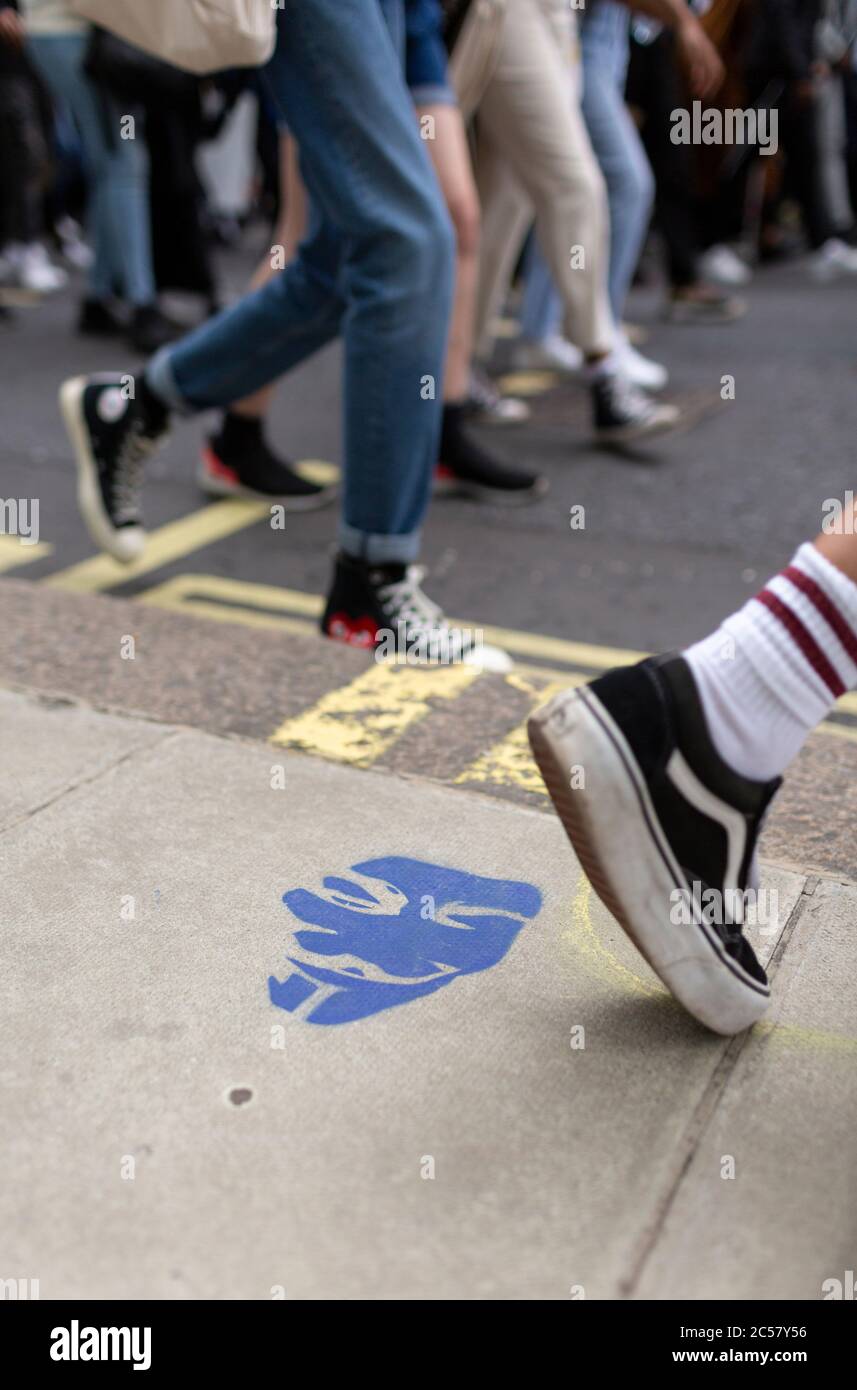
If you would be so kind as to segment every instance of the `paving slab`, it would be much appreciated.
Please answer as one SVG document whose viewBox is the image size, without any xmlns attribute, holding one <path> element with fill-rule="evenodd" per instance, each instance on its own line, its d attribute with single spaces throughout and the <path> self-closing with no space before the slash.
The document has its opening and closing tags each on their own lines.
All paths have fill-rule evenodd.
<svg viewBox="0 0 857 1390">
<path fill-rule="evenodd" d="M 0 688 L 0 727 L 2 731 L 2 775 L 0 779 L 0 831 L 60 795 L 70 787 L 99 776 L 108 768 L 132 753 L 164 737 L 163 729 L 143 722 L 107 716 L 79 707 L 69 716 L 69 701 L 59 698 L 30 702 Z"/>
<path fill-rule="evenodd" d="M 835 1281 L 853 1294 L 857 1255 L 857 1012 L 857 892 L 850 886 L 821 881 L 803 901 L 777 976 L 769 1030 L 755 1030 L 742 1049 L 720 1103 L 711 1115 L 648 1260 L 637 1290 L 642 1298 L 819 1299 L 837 1297 Z"/>
<path fill-rule="evenodd" d="M 39 1278 L 43 1297 L 272 1297 L 271 1290 L 293 1298 L 551 1298 L 616 1296 L 680 1167 L 687 1131 L 730 1045 L 705 1033 L 677 1009 L 592 897 L 553 817 L 474 795 L 177 729 L 11 828 L 1 839 L 3 1168 L 21 1176 L 0 1193 L 0 1220 L 9 1275 Z M 786 921 L 804 886 L 800 875 L 775 875 Z M 71 707 L 50 713 L 73 741 L 80 722 L 98 717 Z"/>
</svg>

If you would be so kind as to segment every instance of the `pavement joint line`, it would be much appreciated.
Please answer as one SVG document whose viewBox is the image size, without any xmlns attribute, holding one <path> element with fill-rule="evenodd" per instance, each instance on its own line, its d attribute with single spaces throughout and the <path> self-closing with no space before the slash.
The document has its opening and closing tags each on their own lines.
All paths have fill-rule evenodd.
<svg viewBox="0 0 857 1390">
<path fill-rule="evenodd" d="M 69 783 L 37 806 L 29 808 L 16 817 L 0 826 L 0 835 L 4 835 L 24 824 L 78 790 L 89 787 L 121 766 L 141 755 L 172 740 L 181 731 L 174 728 L 167 728 L 162 734 L 139 746 L 127 750 L 108 764 L 88 775 Z M 81 708 L 92 708 L 81 704 Z"/>
<path fill-rule="evenodd" d="M 663 1234 L 668 1217 L 700 1146 L 702 1138 L 724 1095 L 742 1054 L 753 1035 L 752 1029 L 724 1041 L 716 1063 L 676 1146 L 676 1159 L 672 1174 L 654 1208 L 651 1220 L 639 1239 L 628 1275 L 619 1281 L 619 1293 L 621 1298 L 630 1300 L 639 1286 L 648 1264 Z"/>
<path fill-rule="evenodd" d="M 669 1215 L 700 1146 L 702 1139 L 726 1092 L 745 1048 L 755 1041 L 763 1046 L 776 1036 L 779 1025 L 762 1021 L 738 1035 L 726 1040 L 716 1064 L 677 1144 L 677 1162 L 672 1176 L 655 1208 L 651 1222 L 641 1235 L 628 1277 L 620 1282 L 620 1292 L 623 1298 L 632 1298 L 662 1235 Z M 806 876 L 800 893 L 778 937 L 766 968 L 771 982 L 775 981 L 787 949 L 805 909 L 807 900 L 813 896 L 818 883 L 818 875 Z"/>
</svg>

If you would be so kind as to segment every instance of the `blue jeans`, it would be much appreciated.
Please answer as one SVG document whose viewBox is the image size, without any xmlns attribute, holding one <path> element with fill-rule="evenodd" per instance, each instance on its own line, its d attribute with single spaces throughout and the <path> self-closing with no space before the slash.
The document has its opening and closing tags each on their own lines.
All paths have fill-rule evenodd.
<svg viewBox="0 0 857 1390">
<path fill-rule="evenodd" d="M 148 189 L 148 161 L 142 131 L 133 139 L 121 139 L 122 112 L 112 98 L 91 82 L 82 69 L 88 39 L 82 34 L 30 35 L 27 48 L 57 104 L 69 112 L 79 132 L 88 187 L 88 219 L 94 259 L 89 275 L 89 292 L 93 298 L 106 299 L 118 291 L 134 305 L 150 304 L 156 296 L 152 265 L 150 215 Z"/>
<path fill-rule="evenodd" d="M 629 52 L 628 40 L 629 10 L 614 0 L 600 0 L 582 26 L 583 93 L 582 109 L 590 140 L 607 187 L 610 221 L 609 294 L 614 321 L 621 324 L 626 299 L 650 221 L 654 195 L 654 181 L 641 139 L 623 99 Z M 535 240 L 529 247 L 521 322 L 524 336 L 537 341 L 558 330 L 564 315 L 547 265 Z"/>
<path fill-rule="evenodd" d="M 158 353 L 147 368 L 147 381 L 162 400 L 185 412 L 226 405 L 258 390 L 343 333 L 344 343 L 344 514 L 339 536 L 342 549 L 375 563 L 415 560 L 438 450 L 445 350 L 454 276 L 454 234 L 415 117 L 397 54 L 377 0 L 288 0 L 278 16 L 280 42 L 263 76 L 300 148 L 301 169 L 312 207 L 311 227 L 294 261 L 265 285 L 182 340 Z"/>
</svg>

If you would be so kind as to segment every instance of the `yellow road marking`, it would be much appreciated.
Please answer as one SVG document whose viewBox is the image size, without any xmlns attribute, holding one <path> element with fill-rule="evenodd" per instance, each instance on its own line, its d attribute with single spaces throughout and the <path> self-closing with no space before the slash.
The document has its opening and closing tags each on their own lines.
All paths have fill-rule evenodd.
<svg viewBox="0 0 857 1390">
<path fill-rule="evenodd" d="M 484 751 L 453 780 L 456 785 L 475 782 L 496 786 L 515 786 L 525 791 L 547 794 L 540 774 L 532 757 L 524 721 L 497 743 Z M 532 683 L 527 674 L 516 671 L 506 676 L 507 683 L 529 695 L 532 707 L 545 702 L 561 690 L 584 683 L 589 678 L 579 673 L 561 673 L 561 677 L 540 688 Z"/>
<path fill-rule="evenodd" d="M 814 732 L 826 734 L 857 742 L 857 731 L 854 727 L 827 720 L 818 725 Z M 838 704 L 842 705 L 847 696 L 841 698 Z M 852 708 L 851 712 L 857 713 L 857 709 Z"/>
<path fill-rule="evenodd" d="M 145 551 L 141 559 L 129 565 L 123 565 L 107 555 L 100 554 L 48 577 L 44 582 L 47 586 L 78 592 L 96 592 L 128 581 L 157 569 L 262 520 L 270 516 L 270 506 L 264 502 L 232 498 L 208 505 L 149 534 Z"/>
<path fill-rule="evenodd" d="M 182 574 L 140 595 L 141 601 L 152 602 L 164 607 L 187 606 L 189 600 L 199 601 L 212 600 L 240 606 L 227 609 L 235 621 L 249 620 L 248 608 L 265 608 L 291 615 L 314 619 L 319 617 L 325 604 L 322 597 L 284 588 L 222 577 L 197 574 Z M 497 645 L 514 655 L 556 661 L 573 668 L 587 667 L 598 670 L 640 661 L 646 653 L 572 641 L 479 624 L 486 644 Z M 476 625 L 451 618 L 453 625 L 472 628 Z M 272 615 L 271 627 L 280 625 Z"/>
<path fill-rule="evenodd" d="M 479 676 L 478 668 L 461 665 L 428 668 L 373 662 L 371 667 L 347 685 L 330 691 L 308 710 L 284 722 L 271 737 L 273 743 L 297 748 L 305 752 L 362 767 L 369 767 L 410 727 L 430 713 L 433 699 L 454 699 Z"/>
<path fill-rule="evenodd" d="M 341 469 L 336 465 L 323 460 L 307 459 L 294 464 L 296 471 L 310 481 L 322 486 L 327 486 L 335 484 L 341 479 Z"/>
<path fill-rule="evenodd" d="M 24 544 L 21 538 L 17 536 L 2 534 L 0 538 L 0 573 L 4 573 L 16 568 L 43 558 L 53 552 L 54 547 L 47 543 Z"/>
<path fill-rule="evenodd" d="M 223 622 L 238 622 L 261 629 L 307 632 L 320 616 L 324 605 L 323 597 L 280 587 L 200 574 L 182 574 L 137 596 L 143 602 L 170 609 L 178 609 Z M 506 649 L 512 656 L 561 663 L 567 670 L 550 667 L 529 667 L 518 662 L 516 668 L 519 673 L 557 678 L 565 685 L 579 684 L 589 677 L 581 674 L 580 668 L 597 671 L 642 660 L 645 652 L 584 643 L 492 626 L 481 626 L 485 642 Z M 815 731 L 857 742 L 857 729 L 826 720 Z M 840 699 L 836 707 L 845 713 L 857 715 L 857 692 L 849 692 Z M 512 748 L 507 766 L 510 771 L 518 764 Z M 458 621 L 457 625 L 467 627 L 475 624 Z M 499 760 L 498 769 L 505 760 L 505 754 Z M 270 608 L 273 612 L 253 611 Z"/>
<path fill-rule="evenodd" d="M 632 664 L 643 659 L 646 653 L 623 649 L 576 642 L 563 639 L 480 624 L 486 643 L 500 646 L 511 654 L 559 662 L 573 668 L 590 667 L 596 670 L 605 670 L 618 665 Z"/>
<path fill-rule="evenodd" d="M 250 583 L 217 576 L 181 574 L 145 591 L 138 596 L 139 602 L 162 608 L 194 613 L 221 622 L 238 622 L 254 627 L 305 633 L 314 631 L 325 602 L 321 597 L 261 584 Z"/>
<path fill-rule="evenodd" d="M 500 378 L 498 382 L 499 387 L 505 394 L 523 398 L 537 396 L 545 393 L 559 384 L 560 378 L 557 372 L 547 370 L 528 370 L 508 373 Z"/>
</svg>

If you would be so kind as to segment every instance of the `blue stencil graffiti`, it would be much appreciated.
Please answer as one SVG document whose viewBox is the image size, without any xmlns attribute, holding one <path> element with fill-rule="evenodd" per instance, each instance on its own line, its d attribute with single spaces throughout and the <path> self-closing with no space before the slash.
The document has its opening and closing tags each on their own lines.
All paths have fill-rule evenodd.
<svg viewBox="0 0 857 1390">
<path fill-rule="evenodd" d="M 349 869 L 347 878 L 327 877 L 318 893 L 298 888 L 282 895 L 289 912 L 313 929 L 295 928 L 287 955 L 291 970 L 284 979 L 269 978 L 270 1001 L 292 1013 L 316 996 L 304 1017 L 314 1024 L 332 1025 L 349 1022 L 428 995 L 452 983 L 458 976 L 486 970 L 503 959 L 524 923 L 540 911 L 542 894 L 529 883 L 478 876 L 405 857 L 393 856 L 360 862 Z"/>
</svg>

